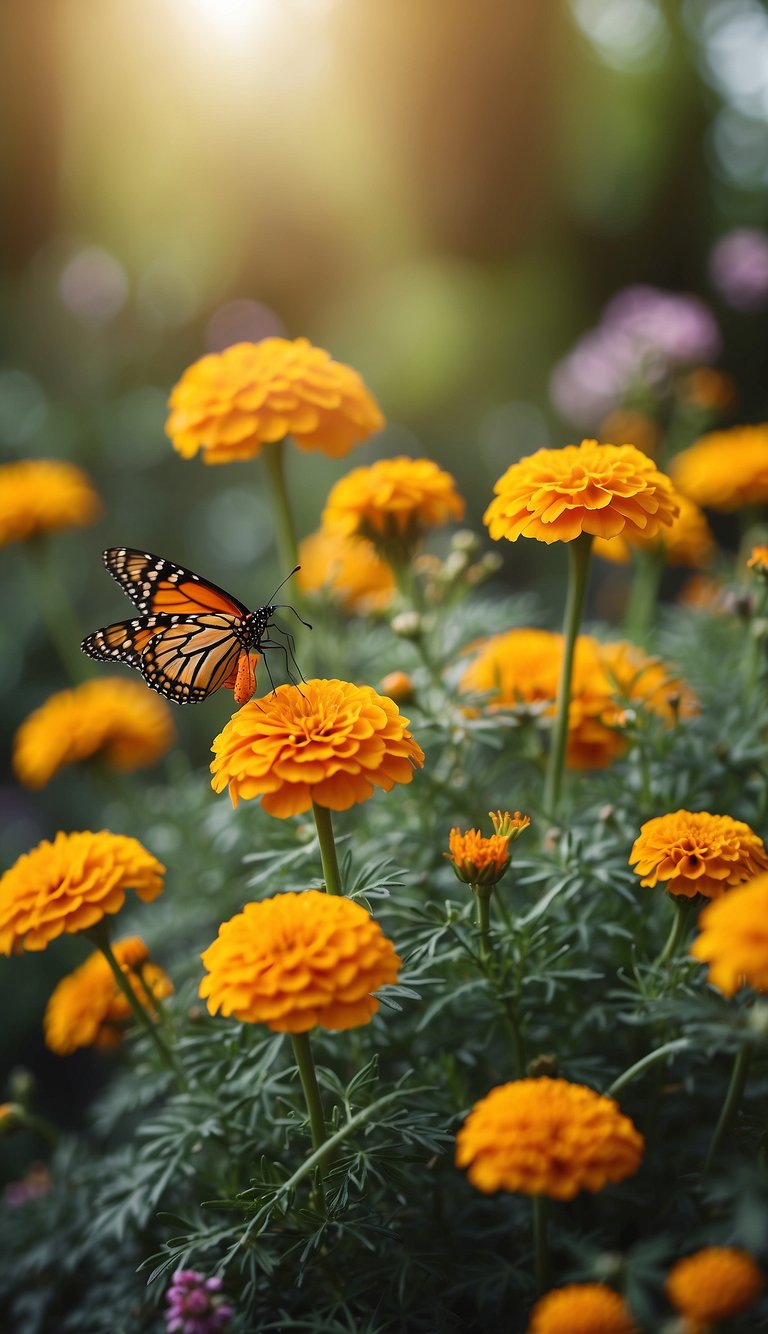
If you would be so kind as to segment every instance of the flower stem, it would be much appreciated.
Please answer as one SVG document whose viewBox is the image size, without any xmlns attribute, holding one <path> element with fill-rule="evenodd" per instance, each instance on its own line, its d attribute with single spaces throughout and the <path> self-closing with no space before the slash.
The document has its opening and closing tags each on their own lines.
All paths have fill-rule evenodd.
<svg viewBox="0 0 768 1334">
<path fill-rule="evenodd" d="M 137 1021 L 149 1034 L 164 1062 L 174 1075 L 180 1088 L 184 1090 L 188 1087 L 186 1078 L 176 1057 L 159 1033 L 156 1025 L 149 1015 L 136 994 L 113 952 L 103 921 L 87 933 L 94 941 L 103 954 L 113 974 L 116 983 L 129 1005 Z"/>
<path fill-rule="evenodd" d="M 37 537 L 27 543 L 28 560 L 27 565 L 33 589 L 33 599 L 43 621 L 49 637 L 71 684 L 76 685 L 89 678 L 90 672 L 87 660 L 80 650 L 82 631 L 71 605 L 67 591 L 58 575 L 58 568 L 48 545 L 43 538 Z"/>
<path fill-rule="evenodd" d="M 678 1038 L 664 1044 L 641 1058 L 616 1078 L 610 1086 L 605 1090 L 605 1096 L 614 1097 L 627 1085 L 652 1066 L 673 1053 L 687 1049 L 693 1045 L 690 1038 Z"/>
<path fill-rule="evenodd" d="M 343 894 L 330 809 L 313 802 L 313 812 L 319 840 L 321 859 L 326 890 L 330 894 Z"/>
<path fill-rule="evenodd" d="M 532 1200 L 532 1222 L 536 1289 L 538 1296 L 547 1291 L 550 1285 L 550 1271 L 548 1237 L 548 1203 L 546 1197 L 541 1195 L 533 1195 Z"/>
<path fill-rule="evenodd" d="M 656 961 L 656 968 L 664 966 L 674 956 L 685 933 L 694 904 L 694 900 L 675 896 L 674 900 L 675 916 L 666 942 Z"/>
<path fill-rule="evenodd" d="M 472 886 L 476 901 L 476 922 L 479 934 L 480 952 L 482 959 L 486 962 L 490 960 L 492 954 L 490 940 L 490 914 L 491 894 L 478 892 L 478 887 Z"/>
<path fill-rule="evenodd" d="M 737 1054 L 734 1063 L 729 1086 L 704 1165 L 703 1174 L 707 1176 L 717 1155 L 731 1130 L 743 1095 L 752 1054 L 751 1044 L 745 1042 Z"/>
<path fill-rule="evenodd" d="M 626 635 L 632 642 L 644 646 L 653 627 L 660 583 L 665 563 L 663 546 L 659 543 L 657 547 L 644 550 L 638 549 L 635 554 L 633 579 L 629 595 L 624 625 Z"/>
<path fill-rule="evenodd" d="M 284 466 L 284 441 L 265 445 L 262 453 L 271 491 L 276 543 L 281 564 L 286 575 L 298 564 L 296 534 L 287 491 Z"/>
<path fill-rule="evenodd" d="M 574 655 L 586 593 L 592 542 L 591 534 L 582 533 L 568 544 L 569 576 L 563 627 L 564 646 L 558 689 L 557 708 L 545 779 L 544 808 L 550 817 L 555 818 L 560 792 L 566 751 Z"/>
<path fill-rule="evenodd" d="M 318 1152 L 325 1144 L 327 1137 L 324 1115 L 308 1033 L 291 1033 L 291 1039 L 309 1117 L 313 1149 Z M 322 1165 L 323 1159 L 318 1164 Z"/>
</svg>

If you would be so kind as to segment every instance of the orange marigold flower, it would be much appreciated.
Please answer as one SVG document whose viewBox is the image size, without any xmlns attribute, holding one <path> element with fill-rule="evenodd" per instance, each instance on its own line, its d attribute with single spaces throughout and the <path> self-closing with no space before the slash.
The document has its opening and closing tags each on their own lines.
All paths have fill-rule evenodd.
<svg viewBox="0 0 768 1334">
<path fill-rule="evenodd" d="M 551 1291 L 538 1301 L 532 1311 L 527 1334 L 636 1334 L 636 1329 L 625 1302 L 618 1294 L 603 1284 L 587 1283 L 570 1285 Z"/>
<path fill-rule="evenodd" d="M 260 797 L 267 812 L 282 818 L 308 811 L 313 802 L 333 810 L 344 810 L 371 797 L 376 786 L 389 792 L 395 783 L 410 783 L 414 768 L 423 766 L 424 753 L 407 729 L 408 721 L 393 702 L 367 686 L 357 686 L 340 680 L 310 680 L 302 683 L 301 690 L 284 684 L 260 700 L 253 700 L 235 714 L 213 743 L 212 786 L 217 793 L 228 787 L 232 802 Z"/>
<path fill-rule="evenodd" d="M 489 837 L 482 836 L 479 830 L 471 829 L 463 833 L 455 826 L 449 833 L 449 852 L 444 854 L 450 860 L 458 879 L 467 884 L 487 886 L 495 885 L 504 875 L 509 861 L 509 839 L 496 833 Z"/>
<path fill-rule="evenodd" d="M 694 502 L 681 494 L 678 498 L 679 512 L 669 528 L 661 529 L 654 539 L 635 537 L 629 540 L 621 536 L 611 539 L 596 538 L 593 545 L 595 554 L 613 563 L 624 564 L 630 561 L 633 548 L 644 550 L 657 548 L 662 549 L 667 565 L 699 568 L 710 564 L 715 555 L 716 547 L 714 537 L 703 512 Z"/>
<path fill-rule="evenodd" d="M 391 603 L 395 589 L 395 579 L 390 565 L 378 555 L 372 543 L 364 538 L 343 536 L 326 532 L 321 529 L 305 538 L 299 545 L 300 569 L 296 579 L 303 592 L 310 594 L 323 590 L 329 592 L 345 611 L 362 615 L 386 609 Z"/>
<path fill-rule="evenodd" d="M 338 481 L 330 491 L 322 518 L 323 528 L 328 532 L 346 536 L 359 535 L 379 541 L 409 545 L 415 543 L 427 529 L 443 524 L 452 518 L 463 518 L 465 504 L 456 489 L 454 479 L 430 460 L 397 457 L 379 461 L 369 466 L 355 469 Z"/>
<path fill-rule="evenodd" d="M 389 673 L 379 682 L 378 692 L 398 702 L 406 702 L 414 698 L 415 690 L 413 681 L 408 673 L 401 671 L 394 671 Z"/>
<path fill-rule="evenodd" d="M 704 908 L 699 919 L 700 934 L 691 946 L 691 954 L 700 961 L 709 963 L 708 981 L 726 995 L 733 995 L 743 984 L 761 992 L 768 992 L 768 875 L 760 874 L 748 883 L 732 890 Z"/>
<path fill-rule="evenodd" d="M 84 471 L 70 463 L 56 460 L 29 460 L 0 466 L 0 546 L 28 539 L 40 534 L 72 526 L 87 526 L 98 521 L 102 508 L 101 502 Z"/>
<path fill-rule="evenodd" d="M 163 699 L 136 682 L 98 679 L 53 695 L 21 724 L 14 737 L 13 768 L 19 781 L 28 788 L 43 788 L 58 770 L 66 765 L 100 755 L 111 768 L 124 772 L 155 763 L 172 745 L 174 730 L 170 708 Z"/>
<path fill-rule="evenodd" d="M 362 905 L 349 899 L 312 890 L 301 893 L 287 892 L 245 906 L 243 911 L 221 925 L 216 941 L 201 955 L 207 974 L 199 988 L 212 1014 L 221 1013 L 246 1022 L 263 1023 L 276 1032 L 302 1033 L 316 1026 L 335 1031 L 367 1024 L 379 1006 L 372 993 L 383 985 L 396 982 L 400 962 L 392 943 Z"/>
<path fill-rule="evenodd" d="M 97 950 L 83 964 L 61 980 L 50 997 L 44 1016 L 45 1044 L 54 1052 L 64 1056 L 84 1046 L 114 1047 L 119 1045 L 122 1037 L 121 1026 L 132 1014 L 126 998 L 118 988 L 112 972 L 103 954 Z M 173 988 L 171 981 L 160 967 L 149 962 L 148 950 L 141 937 L 131 937 L 113 944 L 113 952 L 135 994 L 144 1005 L 148 993 L 157 1000 L 172 994 Z"/>
<path fill-rule="evenodd" d="M 645 1142 L 629 1118 L 622 1114 L 616 1102 L 586 1087 L 561 1078 L 527 1078 L 496 1087 L 475 1105 L 457 1136 L 456 1165 L 467 1168 L 469 1179 L 476 1188 L 488 1194 L 500 1189 L 569 1200 L 582 1190 L 595 1192 L 636 1172 L 642 1159 Z"/>
<path fill-rule="evenodd" d="M 680 383 L 678 389 L 679 396 L 697 407 L 710 411 L 723 412 L 733 407 L 739 401 L 738 387 L 732 377 L 711 367 L 700 367 L 691 371 Z"/>
<path fill-rule="evenodd" d="M 768 577 L 768 546 L 762 545 L 756 545 L 752 550 L 747 563 L 748 568 L 753 569 L 757 575 L 763 578 Z"/>
<path fill-rule="evenodd" d="M 698 893 L 712 899 L 720 897 L 725 890 L 751 879 L 760 871 L 768 868 L 768 858 L 763 842 L 746 823 L 727 816 L 680 810 L 650 820 L 643 824 L 631 852 L 629 861 L 643 886 L 654 887 L 661 882 L 666 891 L 690 899 Z"/>
<path fill-rule="evenodd" d="M 721 512 L 732 512 L 746 505 L 758 505 L 768 503 L 768 423 L 755 426 L 741 426 L 710 433 L 676 456 L 671 465 L 671 472 L 676 486 L 698 504 Z"/>
<path fill-rule="evenodd" d="M 707 575 L 697 574 L 690 577 L 685 583 L 677 599 L 680 604 L 693 610 L 709 612 L 713 614 L 723 612 L 726 607 L 726 587 L 722 582 Z"/>
<path fill-rule="evenodd" d="M 602 444 L 586 439 L 578 446 L 570 445 L 560 449 L 542 449 L 510 466 L 494 487 L 496 496 L 483 516 L 492 538 L 514 541 L 522 535 L 544 542 L 571 541 L 584 532 L 605 538 L 642 536 L 653 540 L 662 525 L 670 525 L 678 511 L 677 498 L 669 478 L 657 470 L 652 460 L 633 445 Z"/>
<path fill-rule="evenodd" d="M 693 691 L 668 665 L 658 658 L 646 655 L 641 649 L 627 641 L 615 641 L 599 645 L 599 657 L 613 687 L 620 699 L 633 706 L 638 706 L 661 719 L 669 728 L 680 718 L 688 718 L 698 713 L 698 703 Z"/>
<path fill-rule="evenodd" d="M 106 915 L 116 913 L 122 908 L 127 890 L 132 888 L 142 901 L 151 902 L 162 892 L 164 867 L 136 839 L 103 831 L 98 833 L 86 832 L 58 833 L 53 842 L 45 841 L 19 859 L 0 879 L 0 955 L 41 950 L 63 933 L 75 933 L 93 927 Z"/>
<path fill-rule="evenodd" d="M 676 1263 L 668 1275 L 665 1290 L 669 1301 L 685 1316 L 696 1322 L 715 1323 L 729 1318 L 753 1304 L 759 1298 L 763 1285 L 760 1270 L 749 1254 L 736 1248 L 720 1247 L 707 1247 Z"/>
<path fill-rule="evenodd" d="M 255 343 L 238 343 L 219 353 L 206 355 L 188 368 L 171 393 L 166 431 L 175 449 L 187 459 L 201 451 L 205 464 L 219 464 L 256 457 L 264 444 L 278 442 L 289 434 L 301 449 L 318 450 L 334 458 L 344 455 L 358 442 L 384 427 L 384 419 L 376 402 L 355 370 L 332 360 L 329 354 L 302 337 L 292 341 L 274 336 Z"/>
</svg>

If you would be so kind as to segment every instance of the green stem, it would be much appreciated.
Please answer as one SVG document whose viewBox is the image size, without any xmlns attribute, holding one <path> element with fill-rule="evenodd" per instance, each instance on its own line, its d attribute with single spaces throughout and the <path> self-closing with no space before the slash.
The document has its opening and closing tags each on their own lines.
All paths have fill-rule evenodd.
<svg viewBox="0 0 768 1334">
<path fill-rule="evenodd" d="M 326 890 L 330 894 L 343 894 L 335 841 L 330 810 L 318 804 L 313 801 L 313 812 L 319 840 L 321 859 Z"/>
<path fill-rule="evenodd" d="M 737 1054 L 734 1063 L 730 1083 L 704 1165 L 703 1174 L 707 1175 L 711 1168 L 715 1158 L 729 1134 L 738 1111 L 744 1090 L 752 1054 L 751 1044 L 745 1042 Z"/>
<path fill-rule="evenodd" d="M 284 461 L 284 441 L 265 445 L 262 453 L 272 495 L 272 506 L 276 543 L 281 564 L 286 576 L 298 563 L 298 551 L 295 527 L 290 506 L 285 478 Z"/>
<path fill-rule="evenodd" d="M 308 1033 L 291 1033 L 291 1039 L 309 1118 L 313 1148 L 316 1152 L 325 1146 L 327 1137 L 324 1115 Z"/>
<path fill-rule="evenodd" d="M 647 549 L 638 549 L 635 554 L 633 579 L 629 595 L 624 624 L 626 636 L 634 643 L 644 646 L 653 627 L 660 583 L 664 568 L 665 560 L 663 547 L 660 542 L 658 546 Z"/>
<path fill-rule="evenodd" d="M 477 886 L 471 886 L 476 899 L 476 922 L 479 934 L 480 950 L 481 958 L 486 962 L 490 961 L 492 953 L 490 941 L 490 913 L 491 895 L 480 891 Z"/>
<path fill-rule="evenodd" d="M 532 1221 L 534 1256 L 534 1268 L 537 1294 L 540 1296 L 550 1288 L 550 1271 L 548 1237 L 548 1202 L 545 1196 L 535 1194 L 532 1198 Z"/>
<path fill-rule="evenodd" d="M 184 1073 L 176 1057 L 159 1033 L 156 1025 L 147 1012 L 134 991 L 125 972 L 121 967 L 112 949 L 104 922 L 86 932 L 102 952 L 113 974 L 116 984 L 128 1003 L 138 1023 L 148 1033 L 156 1047 L 165 1065 L 172 1071 L 181 1090 L 186 1090 L 188 1086 Z"/>
<path fill-rule="evenodd" d="M 605 1092 L 606 1097 L 615 1097 L 623 1088 L 648 1069 L 672 1053 L 690 1048 L 693 1044 L 690 1038 L 678 1038 L 667 1043 L 654 1050 L 636 1062 L 615 1079 Z"/>
<path fill-rule="evenodd" d="M 544 809 L 551 818 L 556 816 L 566 752 L 574 655 L 586 593 L 592 542 L 591 534 L 583 533 L 568 544 L 569 576 L 563 627 L 563 653 L 558 690 L 556 714 L 547 766 L 544 794 Z"/>
<path fill-rule="evenodd" d="M 685 934 L 694 905 L 695 900 L 676 896 L 674 900 L 675 916 L 666 942 L 655 963 L 656 968 L 664 966 L 676 953 L 681 941 Z"/>
<path fill-rule="evenodd" d="M 27 565 L 33 589 L 33 601 L 39 612 L 49 637 L 71 684 L 78 685 L 90 677 L 88 661 L 80 649 L 82 630 L 75 615 L 66 589 L 59 577 L 56 561 L 50 558 L 50 548 L 43 538 L 38 537 L 27 543 L 28 560 Z"/>
</svg>

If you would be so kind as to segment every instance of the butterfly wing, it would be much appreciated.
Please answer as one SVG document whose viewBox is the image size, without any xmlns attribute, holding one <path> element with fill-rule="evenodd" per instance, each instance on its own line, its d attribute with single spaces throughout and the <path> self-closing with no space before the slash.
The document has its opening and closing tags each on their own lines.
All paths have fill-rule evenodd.
<svg viewBox="0 0 768 1334">
<path fill-rule="evenodd" d="M 236 671 L 239 658 L 244 646 L 237 633 L 239 617 L 212 614 L 186 618 L 171 618 L 171 623 L 150 636 L 140 656 L 139 669 L 148 685 L 177 703 L 200 702 L 216 690 Z"/>
<path fill-rule="evenodd" d="M 98 630 L 87 636 L 81 643 L 82 651 L 92 658 L 101 661 L 110 660 L 119 661 L 141 670 L 141 655 L 152 638 L 174 624 L 174 619 L 166 615 L 151 615 L 117 623 Z"/>
<path fill-rule="evenodd" d="M 180 616 L 193 616 L 209 613 L 219 613 L 240 619 L 248 614 L 248 608 L 218 586 L 193 572 L 164 558 L 134 548 L 118 547 L 106 550 L 103 557 L 105 566 L 142 615 L 161 614 Z"/>
</svg>

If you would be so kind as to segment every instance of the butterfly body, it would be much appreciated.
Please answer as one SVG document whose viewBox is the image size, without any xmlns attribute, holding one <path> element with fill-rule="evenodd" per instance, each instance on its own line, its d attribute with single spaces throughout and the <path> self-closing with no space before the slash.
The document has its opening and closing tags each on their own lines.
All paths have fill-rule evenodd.
<svg viewBox="0 0 768 1334">
<path fill-rule="evenodd" d="M 292 637 L 274 624 L 275 603 L 251 610 L 222 589 L 197 574 L 162 558 L 136 549 L 121 547 L 108 549 L 103 555 L 106 567 L 133 602 L 140 615 L 93 632 L 82 642 L 82 650 L 94 659 L 120 661 L 139 670 L 148 685 L 178 703 L 200 702 L 222 686 L 232 689 L 238 706 L 250 699 L 256 690 L 255 663 L 266 649 L 280 649 L 289 663 L 287 646 L 269 636 L 275 630 L 285 637 L 292 655 Z"/>
</svg>

